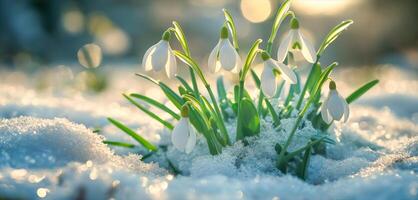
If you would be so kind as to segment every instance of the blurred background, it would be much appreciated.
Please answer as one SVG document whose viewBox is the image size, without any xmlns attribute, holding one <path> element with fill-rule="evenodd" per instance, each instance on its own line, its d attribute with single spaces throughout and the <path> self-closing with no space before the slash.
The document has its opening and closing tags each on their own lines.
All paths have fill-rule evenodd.
<svg viewBox="0 0 418 200">
<path fill-rule="evenodd" d="M 148 47 L 160 40 L 162 32 L 171 25 L 172 20 L 180 22 L 184 29 L 194 57 L 204 65 L 208 55 L 218 40 L 220 28 L 224 21 L 222 8 L 228 8 L 236 20 L 241 49 L 245 52 L 256 38 L 267 40 L 275 13 L 282 0 L 123 0 L 0 0 L 0 69 L 34 71 L 46 67 L 55 67 L 63 65 L 82 67 L 77 63 L 77 50 L 88 42 L 98 44 L 103 50 L 103 64 L 119 63 L 128 63 L 132 67 L 139 67 L 142 56 Z M 346 19 L 353 19 L 355 23 L 329 48 L 321 61 L 326 62 L 337 61 L 347 66 L 366 67 L 378 64 L 393 64 L 417 73 L 418 65 L 418 0 L 294 0 L 292 8 L 300 19 L 305 35 L 318 47 L 322 39 L 333 26 Z M 276 40 L 274 52 L 277 50 L 278 44 L 284 32 L 289 29 L 285 20 Z M 178 49 L 178 44 L 173 43 L 174 47 Z"/>
</svg>

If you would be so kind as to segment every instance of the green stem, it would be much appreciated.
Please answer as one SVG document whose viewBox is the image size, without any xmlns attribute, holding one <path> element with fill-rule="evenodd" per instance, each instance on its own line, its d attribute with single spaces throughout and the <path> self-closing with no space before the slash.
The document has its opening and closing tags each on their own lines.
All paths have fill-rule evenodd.
<svg viewBox="0 0 418 200">
<path fill-rule="evenodd" d="M 199 90 L 196 80 L 195 74 L 193 69 L 191 68 L 189 68 L 190 75 L 193 87 L 193 90 L 195 94 L 195 97 L 199 99 L 200 101 Z"/>
<path fill-rule="evenodd" d="M 214 105 L 216 114 L 217 114 L 218 118 L 221 122 L 221 127 L 219 127 L 221 131 L 224 135 L 225 138 L 227 142 L 227 144 L 231 145 L 231 142 L 229 137 L 228 132 L 225 126 L 225 124 L 216 99 L 211 89 L 210 85 L 206 84 L 208 85 L 205 85 L 206 88 Z"/>
<path fill-rule="evenodd" d="M 319 54 L 318 56 L 317 54 L 317 58 L 315 62 L 312 66 L 310 70 L 310 72 L 304 85 L 302 92 L 300 94 L 296 107 L 297 111 L 301 107 L 304 97 L 308 88 L 308 84 L 311 80 L 313 77 L 314 67 L 318 62 L 320 58 Z"/>
<path fill-rule="evenodd" d="M 243 98 L 244 86 L 244 79 L 241 79 L 239 82 L 239 89 L 237 106 L 238 110 L 237 115 L 238 116 L 236 132 L 237 132 L 237 136 L 238 136 L 238 132 L 240 127 L 241 127 L 241 120 L 238 118 L 242 115 L 240 114 L 241 110 L 240 107 L 242 96 Z"/>
</svg>

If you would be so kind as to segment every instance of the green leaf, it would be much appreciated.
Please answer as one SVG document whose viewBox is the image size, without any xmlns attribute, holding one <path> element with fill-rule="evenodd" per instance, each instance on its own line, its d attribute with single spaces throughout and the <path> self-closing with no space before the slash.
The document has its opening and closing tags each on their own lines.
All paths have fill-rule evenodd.
<svg viewBox="0 0 418 200">
<path fill-rule="evenodd" d="M 241 72 L 240 79 L 241 81 L 245 80 L 246 75 L 250 69 L 251 65 L 253 62 L 258 52 L 259 48 L 259 46 L 262 41 L 261 39 L 257 39 L 252 46 L 247 55 L 247 57 L 245 63 Z"/>
<path fill-rule="evenodd" d="M 329 45 L 338 38 L 338 36 L 352 24 L 353 24 L 353 21 L 351 20 L 347 20 L 342 22 L 341 23 L 333 28 L 328 34 L 323 41 L 320 47 L 317 52 L 317 55 L 320 56 Z"/>
<path fill-rule="evenodd" d="M 168 99 L 180 110 L 183 104 L 184 104 L 184 100 L 178 95 L 170 88 L 168 86 L 161 82 L 159 82 L 159 84 L 160 88 L 161 88 Z"/>
<path fill-rule="evenodd" d="M 217 78 L 217 88 L 218 98 L 220 102 L 225 101 L 227 101 L 227 95 L 223 80 L 223 77 L 221 76 Z"/>
<path fill-rule="evenodd" d="M 106 144 L 114 146 L 129 148 L 133 148 L 136 146 L 133 144 L 123 142 L 113 141 L 106 141 L 108 140 L 102 142 L 105 144 Z"/>
<path fill-rule="evenodd" d="M 148 76 L 143 74 L 136 73 L 136 75 L 149 81 L 155 84 L 160 87 L 168 99 L 180 110 L 183 104 L 184 104 L 184 100 L 173 91 L 173 90 L 163 83 L 159 81 L 155 80 Z"/>
<path fill-rule="evenodd" d="M 309 94 L 312 94 L 314 88 L 315 82 L 316 84 L 319 78 L 320 78 L 321 72 L 321 68 L 320 64 L 317 63 L 312 66 L 310 77 L 309 75 L 306 85 L 307 83 L 307 89 L 309 92 Z"/>
<path fill-rule="evenodd" d="M 347 103 L 349 104 L 351 103 L 360 97 L 372 88 L 377 84 L 379 83 L 379 80 L 375 80 L 371 81 L 362 86 L 346 98 Z"/>
<path fill-rule="evenodd" d="M 167 107 L 163 104 L 153 99 L 146 96 L 140 94 L 132 93 L 130 96 L 141 100 L 150 104 L 166 112 L 172 116 L 174 118 L 178 120 L 180 119 L 180 115 L 179 115 Z"/>
<path fill-rule="evenodd" d="M 316 140 L 322 139 L 325 143 L 331 144 L 335 145 L 337 143 L 334 140 L 327 135 L 321 134 L 316 134 L 317 135 L 313 135 L 311 138 L 311 139 Z"/>
<path fill-rule="evenodd" d="M 150 111 L 146 108 L 140 104 L 138 103 L 128 96 L 124 94 L 122 95 L 131 103 L 141 110 L 145 113 L 152 118 L 156 120 L 162 124 L 169 129 L 171 130 L 175 127 L 172 124 L 162 119 L 157 115 L 153 112 Z"/>
<path fill-rule="evenodd" d="M 284 19 L 287 13 L 290 8 L 290 7 L 292 0 L 286 0 L 286 1 L 282 3 L 280 7 L 278 8 L 276 16 L 274 21 L 269 39 L 269 43 L 273 43 L 273 42 L 275 38 L 280 25 Z"/>
<path fill-rule="evenodd" d="M 234 88 L 234 98 L 235 102 L 238 102 L 239 100 L 239 85 L 235 85 Z M 246 99 L 251 99 L 251 97 L 248 92 L 248 91 L 244 89 L 243 93 L 243 97 L 248 98 Z"/>
<path fill-rule="evenodd" d="M 280 119 L 278 115 L 271 104 L 269 100 L 265 98 L 264 100 L 266 104 L 267 108 L 271 115 L 274 123 L 274 126 L 278 126 L 280 123 Z"/>
<path fill-rule="evenodd" d="M 185 80 L 181 77 L 177 75 L 174 76 L 182 83 L 182 84 L 185 88 L 186 89 L 191 92 L 193 92 L 193 91 L 192 87 L 188 84 L 186 80 Z"/>
<path fill-rule="evenodd" d="M 174 28 L 175 34 L 183 49 L 186 55 L 190 56 L 190 50 L 188 46 L 188 43 L 185 36 L 183 31 L 179 23 L 175 21 L 173 21 Z"/>
<path fill-rule="evenodd" d="M 180 52 L 181 51 L 174 50 L 173 52 L 175 56 L 194 70 L 203 82 L 206 85 L 204 86 L 208 85 L 208 82 L 206 80 L 204 75 L 202 71 L 198 65 L 193 59 L 186 55 Z"/>
<path fill-rule="evenodd" d="M 136 75 L 149 81 L 152 83 L 157 84 L 155 85 L 159 85 L 159 81 L 156 80 L 144 74 L 137 73 L 134 75 Z"/>
<path fill-rule="evenodd" d="M 230 30 L 232 35 L 234 48 L 238 51 L 239 49 L 237 33 L 234 21 L 232 17 L 232 16 L 227 9 L 223 9 L 224 14 L 225 18 L 225 19 Z"/>
<path fill-rule="evenodd" d="M 118 121 L 114 119 L 110 118 L 107 118 L 110 123 L 111 123 L 133 138 L 134 139 L 147 149 L 151 151 L 156 151 L 157 149 L 157 147 L 152 144 L 145 139 L 139 135 L 134 131 L 124 125 Z"/>
<path fill-rule="evenodd" d="M 260 89 L 261 83 L 261 82 L 258 76 L 254 70 L 252 68 L 251 70 L 251 74 L 253 79 L 255 83 L 257 88 Z"/>
<path fill-rule="evenodd" d="M 314 103 L 315 99 L 316 97 L 317 99 L 317 95 L 320 95 L 321 89 L 323 85 L 328 78 L 330 74 L 333 70 L 338 64 L 339 63 L 334 62 L 325 69 L 321 74 L 319 79 L 314 87 L 314 91 L 310 97 L 308 101 L 303 108 L 299 113 L 299 116 L 303 116 L 308 109 L 311 104 Z"/>
<path fill-rule="evenodd" d="M 240 106 L 240 110 L 238 118 L 238 123 L 239 125 L 237 129 L 237 140 L 241 140 L 247 137 L 258 135 L 260 132 L 260 123 L 259 116 L 257 112 L 256 108 L 253 103 L 250 99 L 244 97 L 241 101 L 239 105 Z"/>
<path fill-rule="evenodd" d="M 297 176 L 303 180 L 306 180 L 308 172 L 308 169 L 310 161 L 311 155 L 312 147 L 309 147 L 309 148 L 305 150 L 302 162 L 298 165 L 297 170 Z"/>
</svg>

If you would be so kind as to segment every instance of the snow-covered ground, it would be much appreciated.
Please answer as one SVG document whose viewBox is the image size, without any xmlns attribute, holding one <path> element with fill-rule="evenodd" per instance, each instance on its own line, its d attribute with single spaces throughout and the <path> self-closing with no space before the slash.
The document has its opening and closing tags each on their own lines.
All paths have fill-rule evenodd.
<svg viewBox="0 0 418 200">
<path fill-rule="evenodd" d="M 331 135 L 338 141 L 336 145 L 327 145 L 327 157 L 313 155 L 309 168 L 309 175 L 306 183 L 290 175 L 283 175 L 274 167 L 276 154 L 274 144 L 285 139 L 294 120 L 283 120 L 283 131 L 272 130 L 269 119 L 263 120 L 261 136 L 246 146 L 238 143 L 227 149 L 219 156 L 210 156 L 202 137 L 192 153 L 187 155 L 168 146 L 167 155 L 155 155 L 143 162 L 140 155 L 144 150 L 139 147 L 129 151 L 119 148 L 110 147 L 102 143 L 103 139 L 135 143 L 132 139 L 107 123 L 106 117 L 112 117 L 125 123 L 155 144 L 170 144 L 169 132 L 123 100 L 121 92 L 138 92 L 166 102 L 158 89 L 134 76 L 132 68 L 118 70 L 110 75 L 107 90 L 100 94 L 80 93 L 73 89 L 78 76 L 62 68 L 58 72 L 49 70 L 37 76 L 14 72 L 0 72 L 0 198 L 31 199 L 232 199 L 418 199 L 418 80 L 416 71 L 404 71 L 388 66 L 377 66 L 375 70 L 341 69 L 335 75 L 341 94 L 346 95 L 371 78 L 363 74 L 381 79 L 379 85 L 351 106 L 351 114 L 349 122 L 345 124 L 338 123 L 330 129 Z M 307 123 L 299 132 L 293 148 L 316 131 Z M 184 174 L 175 177 L 167 171 L 168 160 Z M 39 89 L 40 78 L 49 73 L 63 75 L 47 79 L 46 85 Z M 97 128 L 101 130 L 99 134 L 92 131 Z M 232 123 L 230 129 L 235 129 Z"/>
</svg>

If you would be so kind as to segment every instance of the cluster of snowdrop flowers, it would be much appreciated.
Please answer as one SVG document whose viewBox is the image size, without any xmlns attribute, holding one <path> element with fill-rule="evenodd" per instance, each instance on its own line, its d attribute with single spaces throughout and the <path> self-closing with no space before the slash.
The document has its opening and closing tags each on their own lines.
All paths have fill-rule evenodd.
<svg viewBox="0 0 418 200">
<path fill-rule="evenodd" d="M 319 61 L 326 48 L 348 27 L 354 22 L 350 20 L 344 21 L 331 29 L 316 52 L 314 47 L 302 34 L 299 29 L 300 24 L 294 12 L 290 11 L 291 0 L 285 0 L 279 8 L 273 23 L 272 30 L 265 49 L 261 48 L 262 39 L 256 39 L 250 48 L 244 62 L 240 59 L 237 31 L 232 15 L 224 8 L 225 21 L 220 32 L 220 39 L 209 55 L 208 64 L 209 72 L 217 74 L 221 69 L 239 76 L 239 83 L 233 87 L 233 91 L 229 91 L 225 88 L 222 75 L 218 77 L 216 83 L 218 97 L 215 95 L 198 62 L 191 57 L 191 52 L 183 30 L 180 25 L 176 22 L 164 32 L 160 41 L 148 49 L 142 59 L 142 66 L 145 71 L 160 71 L 164 68 L 168 77 L 176 79 L 179 83 L 175 90 L 167 85 L 144 74 L 136 74 L 149 81 L 161 89 L 174 108 L 170 108 L 151 97 L 135 93 L 129 94 L 123 94 L 125 98 L 142 111 L 171 131 L 171 140 L 173 147 L 180 152 L 191 153 L 196 143 L 197 138 L 201 136 L 205 139 L 210 154 L 215 155 L 221 154 L 224 148 L 232 145 L 236 142 L 248 142 L 247 137 L 257 137 L 261 130 L 261 123 L 266 123 L 277 130 L 286 131 L 281 128 L 281 119 L 296 118 L 292 128 L 284 143 L 277 141 L 275 148 L 277 152 L 277 168 L 284 173 L 290 171 L 304 180 L 311 152 L 320 153 L 319 149 L 322 145 L 335 143 L 326 132 L 332 122 L 342 120 L 347 121 L 349 114 L 349 104 L 364 94 L 379 81 L 375 80 L 364 85 L 345 98 L 337 92 L 335 81 L 330 82 L 330 91 L 325 101 L 321 101 L 322 88 L 337 64 L 322 65 Z M 290 152 L 288 148 L 300 126 L 303 120 L 310 121 L 318 131 L 306 144 L 299 149 Z M 136 132 L 114 119 L 109 118 L 110 122 L 131 136 L 150 152 L 163 151 L 167 148 L 155 146 L 143 138 Z M 293 69 L 292 56 L 300 53 L 308 63 L 313 63 L 309 73 L 305 81 L 301 80 L 299 74 Z M 272 58 L 272 47 L 281 23 L 289 18 L 289 32 L 280 43 L 277 52 L 277 60 Z M 283 83 L 291 84 L 286 98 L 276 104 L 272 104 L 271 100 L 279 90 L 283 90 Z M 190 72 L 190 82 L 177 73 L 177 63 L 176 58 L 187 65 Z M 257 87 L 258 97 L 254 98 L 249 94 L 255 91 L 246 90 L 245 83 L 249 73 Z M 253 62 L 257 56 L 261 56 L 263 69 L 260 77 L 252 68 Z M 172 120 L 165 120 L 142 104 L 155 107 L 172 116 Z M 169 42 L 173 33 L 183 49 L 180 50 L 172 49 Z M 203 94 L 197 83 L 200 79 L 208 95 Z M 226 129 L 227 125 L 236 124 L 236 130 Z M 122 146 L 130 146 L 119 142 L 113 142 L 107 143 Z M 261 119 L 270 116 L 272 123 Z M 294 85 L 303 90 L 294 89 Z M 297 162 L 290 166 L 289 162 Z M 232 130 L 236 134 L 229 134 Z M 280 77 L 284 81 L 278 81 Z M 296 111 L 297 115 L 291 115 Z"/>
</svg>

